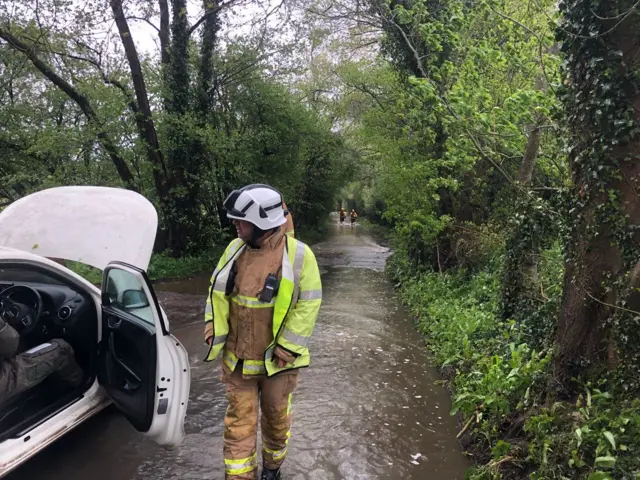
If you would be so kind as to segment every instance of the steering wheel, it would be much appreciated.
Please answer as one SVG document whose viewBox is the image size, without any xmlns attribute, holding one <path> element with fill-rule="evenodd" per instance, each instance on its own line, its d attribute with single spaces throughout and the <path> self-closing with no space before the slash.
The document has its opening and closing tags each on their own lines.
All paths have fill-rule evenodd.
<svg viewBox="0 0 640 480">
<path fill-rule="evenodd" d="M 30 287 L 18 285 L 9 287 L 0 293 L 0 316 L 19 333 L 20 336 L 25 336 L 32 332 L 39 324 L 43 306 L 42 298 L 38 291 Z M 10 298 L 18 292 L 28 293 L 33 299 L 33 303 L 35 307 Z"/>
</svg>

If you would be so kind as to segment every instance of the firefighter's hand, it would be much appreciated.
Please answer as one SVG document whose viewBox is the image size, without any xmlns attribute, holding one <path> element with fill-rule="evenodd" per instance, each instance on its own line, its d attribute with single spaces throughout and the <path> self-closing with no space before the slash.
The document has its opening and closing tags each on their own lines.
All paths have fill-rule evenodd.
<svg viewBox="0 0 640 480">
<path fill-rule="evenodd" d="M 205 343 L 210 346 L 211 346 L 213 339 L 213 338 L 214 337 L 210 336 L 205 339 Z"/>
<path fill-rule="evenodd" d="M 278 368 L 284 368 L 289 364 L 293 364 L 295 361 L 295 357 L 289 352 L 277 345 L 274 351 L 275 363 Z"/>
</svg>

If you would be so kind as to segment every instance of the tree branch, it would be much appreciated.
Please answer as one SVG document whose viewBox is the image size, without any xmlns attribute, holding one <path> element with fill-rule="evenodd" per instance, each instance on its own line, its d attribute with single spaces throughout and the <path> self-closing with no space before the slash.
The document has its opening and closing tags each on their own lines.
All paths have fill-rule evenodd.
<svg viewBox="0 0 640 480">
<path fill-rule="evenodd" d="M 219 6 L 215 8 L 210 10 L 197 21 L 188 29 L 187 34 L 189 36 L 205 21 L 211 16 L 214 15 L 222 9 L 222 6 Z"/>
<path fill-rule="evenodd" d="M 159 28 L 149 20 L 141 17 L 133 16 L 128 16 L 125 18 L 129 19 L 141 21 L 146 23 L 156 30 L 159 34 L 161 32 L 160 28 Z"/>
<path fill-rule="evenodd" d="M 187 30 L 187 36 L 189 36 L 205 21 L 211 16 L 215 15 L 223 9 L 229 6 L 238 0 L 228 0 L 226 3 L 218 5 L 218 6 L 208 11 Z"/>
<path fill-rule="evenodd" d="M 392 20 L 388 20 L 392 25 L 396 27 L 405 41 L 406 45 L 411 51 L 414 56 L 418 68 L 423 78 L 427 79 L 428 77 L 427 73 L 422 63 L 422 58 L 417 51 L 402 28 L 402 27 Z"/>
<path fill-rule="evenodd" d="M 34 48 L 25 44 L 6 29 L 0 25 L 0 38 L 4 39 L 12 48 L 24 54 L 39 71 L 49 80 L 79 106 L 89 122 L 97 127 L 97 136 L 100 142 L 112 161 L 120 177 L 127 187 L 137 191 L 133 176 L 128 166 L 122 157 L 118 153 L 116 145 L 105 131 L 102 124 L 92 106 L 87 98 L 76 90 L 71 84 L 54 72 L 52 68 L 40 59 L 35 52 Z"/>
<path fill-rule="evenodd" d="M 379 96 L 364 84 L 359 84 L 351 83 L 342 79 L 341 80 L 344 84 L 371 97 L 378 105 L 380 107 L 384 109 L 385 106 L 380 99 Z"/>
</svg>

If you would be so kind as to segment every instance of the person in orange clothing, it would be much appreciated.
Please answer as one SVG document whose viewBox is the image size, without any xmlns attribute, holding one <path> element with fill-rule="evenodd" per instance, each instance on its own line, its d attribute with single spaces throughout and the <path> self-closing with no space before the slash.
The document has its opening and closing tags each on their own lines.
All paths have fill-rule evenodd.
<svg viewBox="0 0 640 480">
<path fill-rule="evenodd" d="M 344 208 L 345 207 L 341 207 L 338 213 L 339 213 L 340 224 L 343 224 L 346 218 L 346 212 Z"/>
<path fill-rule="evenodd" d="M 355 226 L 354 225 L 358 216 L 355 210 L 356 209 L 351 209 L 350 216 L 351 226 Z"/>
</svg>

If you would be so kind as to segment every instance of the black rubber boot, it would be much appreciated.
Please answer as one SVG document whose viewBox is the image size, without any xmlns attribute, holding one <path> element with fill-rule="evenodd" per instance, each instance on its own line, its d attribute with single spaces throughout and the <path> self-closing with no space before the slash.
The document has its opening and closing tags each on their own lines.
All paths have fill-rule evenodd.
<svg viewBox="0 0 640 480">
<path fill-rule="evenodd" d="M 281 477 L 280 473 L 280 469 L 275 470 L 267 469 L 265 468 L 262 472 L 262 474 L 260 480 L 279 480 Z"/>
</svg>

